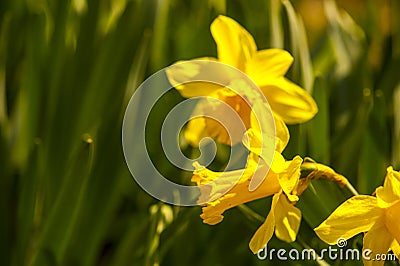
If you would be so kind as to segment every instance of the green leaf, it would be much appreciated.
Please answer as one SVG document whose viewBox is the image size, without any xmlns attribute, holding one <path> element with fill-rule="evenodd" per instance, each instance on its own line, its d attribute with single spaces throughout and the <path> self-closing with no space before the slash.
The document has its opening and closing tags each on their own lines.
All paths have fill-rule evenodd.
<svg viewBox="0 0 400 266">
<path fill-rule="evenodd" d="M 77 214 L 84 194 L 87 190 L 87 182 L 92 162 L 93 150 L 93 140 L 88 136 L 84 136 L 83 142 L 79 147 L 72 160 L 67 174 L 62 185 L 61 191 L 58 195 L 49 215 L 43 226 L 43 230 L 33 259 L 32 265 L 56 265 L 61 263 L 61 259 L 67 247 L 68 241 L 71 236 L 71 230 L 76 220 Z"/>
<path fill-rule="evenodd" d="M 309 51 L 307 42 L 307 38 L 303 22 L 301 18 L 295 11 L 289 0 L 283 0 L 282 2 L 286 12 L 289 24 L 290 40 L 291 45 L 290 48 L 293 54 L 295 61 L 293 68 L 293 75 L 299 82 L 307 91 L 311 93 L 314 79 L 314 75 Z"/>
<path fill-rule="evenodd" d="M 314 118 L 305 126 L 307 126 L 308 134 L 307 133 L 310 151 L 309 156 L 321 163 L 328 164 L 330 161 L 330 127 L 329 104 L 329 98 L 327 85 L 325 80 L 321 77 L 317 76 L 314 84 L 313 95 L 318 107 L 318 112 Z"/>
</svg>

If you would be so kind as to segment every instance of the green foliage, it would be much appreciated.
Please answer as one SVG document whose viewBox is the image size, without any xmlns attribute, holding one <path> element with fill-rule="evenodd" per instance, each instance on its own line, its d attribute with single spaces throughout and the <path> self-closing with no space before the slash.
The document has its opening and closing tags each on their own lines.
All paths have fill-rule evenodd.
<svg viewBox="0 0 400 266">
<path fill-rule="evenodd" d="M 0 7 L 0 265 L 241 265 L 278 264 L 282 262 L 261 261 L 249 251 L 248 242 L 261 222 L 258 218 L 267 214 L 270 199 L 261 200 L 227 212 L 223 222 L 215 226 L 204 225 L 199 217 L 200 207 L 175 207 L 161 203 L 147 195 L 132 179 L 124 161 L 121 142 L 122 119 L 129 98 L 140 83 L 154 72 L 179 60 L 216 55 L 216 48 L 208 27 L 217 14 L 225 14 L 237 20 L 251 32 L 260 48 L 278 47 L 290 51 L 296 59 L 288 77 L 312 93 L 319 107 L 319 114 L 310 122 L 289 127 L 292 137 L 284 155 L 289 159 L 298 154 L 311 157 L 330 166 L 347 177 L 360 193 L 371 194 L 376 187 L 382 184 L 386 167 L 392 165 L 398 170 L 400 166 L 400 83 L 398 72 L 400 65 L 400 5 L 398 1 L 386 1 L 391 19 L 389 31 L 383 33 L 378 22 L 383 20 L 379 1 L 367 1 L 362 6 L 367 12 L 366 19 L 356 22 L 332 0 L 322 1 L 327 24 L 317 42 L 307 44 L 310 37 L 297 8 L 302 1 L 275 0 L 267 1 L 100 0 L 40 1 L 5 0 Z M 268 246 L 278 248 L 326 248 L 312 230 L 336 207 L 351 195 L 331 182 L 313 181 L 298 204 L 303 213 L 303 220 L 297 242 L 287 244 L 273 238 Z M 160 171 L 187 184 L 191 174 L 175 168 L 160 154 L 159 133 L 162 117 L 176 103 L 182 100 L 178 93 L 167 95 L 168 103 L 158 108 L 149 126 L 154 132 L 148 138 L 149 152 Z M 196 154 L 196 149 L 183 146 L 185 154 Z M 311 261 L 299 261 L 290 264 L 316 264 Z M 223 165 L 223 157 L 215 164 Z M 353 245 L 359 244 L 359 238 L 355 238 Z"/>
</svg>

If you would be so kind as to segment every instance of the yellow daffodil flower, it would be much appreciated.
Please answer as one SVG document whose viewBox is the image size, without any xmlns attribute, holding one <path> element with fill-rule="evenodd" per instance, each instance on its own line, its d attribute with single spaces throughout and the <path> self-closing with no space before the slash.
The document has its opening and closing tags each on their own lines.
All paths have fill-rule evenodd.
<svg viewBox="0 0 400 266">
<path fill-rule="evenodd" d="M 201 60 L 216 60 L 234 67 L 246 74 L 257 84 L 268 101 L 273 111 L 287 123 L 301 123 L 309 120 L 317 113 L 317 107 L 313 99 L 306 91 L 284 77 L 293 60 L 292 56 L 284 50 L 276 49 L 257 50 L 256 44 L 252 36 L 241 26 L 231 18 L 223 16 L 218 16 L 211 25 L 211 33 L 217 45 L 218 58 L 201 58 Z M 249 118 L 249 111 L 252 107 L 247 104 L 241 96 L 235 94 L 228 88 L 214 84 L 208 84 L 204 82 L 197 82 L 181 84 L 182 76 L 199 77 L 205 77 L 210 74 L 209 68 L 198 68 L 194 63 L 192 67 L 179 68 L 179 65 L 167 72 L 168 79 L 175 88 L 185 97 L 208 96 L 218 98 L 230 105 L 240 116 L 246 128 L 250 129 Z M 210 136 L 225 144 L 234 145 L 242 140 L 238 137 L 229 142 L 229 136 L 222 126 L 205 117 L 190 120 L 185 136 L 189 143 L 196 147 L 204 136 Z M 217 73 L 232 82 L 236 77 L 230 73 Z M 201 103 L 199 109 L 206 109 L 210 107 L 206 103 Z M 213 111 L 218 113 L 218 107 L 214 107 Z M 197 80 L 205 80 L 201 78 Z"/>
<path fill-rule="evenodd" d="M 222 221 L 224 212 L 229 209 L 245 203 L 273 195 L 271 210 L 264 223 L 257 231 L 250 243 L 251 250 L 255 253 L 264 247 L 271 237 L 274 231 L 279 239 L 289 242 L 295 241 L 301 218 L 301 211 L 292 205 L 298 200 L 296 189 L 300 176 L 300 167 L 303 161 L 298 155 L 292 161 L 285 161 L 281 153 L 289 141 L 289 133 L 285 124 L 279 117 L 275 117 L 276 129 L 281 138 L 277 138 L 273 155 L 273 160 L 264 160 L 264 156 L 270 156 L 271 142 L 266 134 L 263 139 L 261 132 L 266 123 L 265 116 L 256 118 L 252 112 L 251 123 L 254 128 L 249 129 L 243 141 L 250 151 L 248 163 L 245 169 L 226 172 L 213 172 L 195 163 L 196 169 L 193 174 L 192 181 L 197 183 L 201 188 L 201 195 L 198 202 L 208 202 L 202 210 L 201 218 L 208 224 L 213 225 Z M 252 178 L 264 174 L 254 190 L 250 190 Z M 273 162 L 269 165 L 265 162 Z"/>
<path fill-rule="evenodd" d="M 371 253 L 367 254 L 370 260 L 363 258 L 364 265 L 384 265 L 384 260 L 373 260 L 377 254 L 385 254 L 391 249 L 399 259 L 400 252 L 400 227 L 399 223 L 400 219 L 400 173 L 393 170 L 393 167 L 388 167 L 384 185 L 376 189 L 376 197 L 365 195 L 354 196 L 342 204 L 320 225 L 314 229 L 318 236 L 327 243 L 333 245 L 340 238 L 348 239 L 360 233 L 365 232 L 363 243 L 364 250 L 369 249 Z"/>
<path fill-rule="evenodd" d="M 220 173 L 209 170 L 197 164 L 195 165 L 196 169 L 191 180 L 199 185 L 203 185 L 203 190 L 201 193 L 201 202 L 208 201 L 207 205 L 203 207 L 201 217 L 205 223 L 212 225 L 216 224 L 222 221 L 224 212 L 229 209 L 248 202 L 274 195 L 270 213 L 265 222 L 256 233 L 250 243 L 251 250 L 255 253 L 264 247 L 271 237 L 275 227 L 276 236 L 284 241 L 291 242 L 295 240 L 301 219 L 301 214 L 299 210 L 291 204 L 298 200 L 298 196 L 292 193 L 294 190 L 300 177 L 300 168 L 302 160 L 298 155 L 292 160 L 283 162 L 276 160 L 272 164 L 280 164 L 271 168 L 280 168 L 279 174 L 270 169 L 260 186 L 252 192 L 248 189 L 252 175 L 258 171 L 263 171 L 266 165 L 257 165 L 256 159 L 250 160 L 246 169 Z M 223 194 L 227 186 L 232 186 L 232 180 L 237 180 L 240 174 L 239 181 L 227 193 Z M 213 185 L 207 186 L 208 182 Z"/>
</svg>

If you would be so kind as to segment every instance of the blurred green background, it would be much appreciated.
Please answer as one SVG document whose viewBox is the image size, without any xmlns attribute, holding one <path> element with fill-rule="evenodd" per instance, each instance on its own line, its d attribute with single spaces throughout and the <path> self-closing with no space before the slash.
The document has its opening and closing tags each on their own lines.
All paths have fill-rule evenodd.
<svg viewBox="0 0 400 266">
<path fill-rule="evenodd" d="M 236 208 L 226 212 L 224 221 L 216 226 L 205 225 L 200 218 L 201 207 L 177 207 L 161 203 L 145 193 L 133 180 L 124 161 L 121 142 L 122 118 L 130 97 L 141 82 L 156 71 L 179 60 L 207 56 L 216 56 L 216 47 L 209 30 L 212 20 L 221 13 L 234 18 L 253 35 L 260 49 L 275 47 L 289 50 L 296 59 L 287 76 L 313 94 L 319 108 L 319 114 L 310 122 L 290 127 L 291 139 L 285 154 L 288 159 L 299 153 L 329 165 L 348 178 L 360 193 L 371 194 L 382 182 L 388 165 L 400 168 L 400 2 L 396 0 L 369 1 L 267 0 L 252 1 L 226 0 L 185 1 L 171 0 L 2 0 L 0 7 L 0 265 L 251 265 L 284 263 L 277 261 L 260 261 L 248 248 L 249 240 L 268 212 L 270 198 L 247 204 L 255 212 Z M 298 204 L 304 216 L 297 242 L 290 244 L 283 243 L 274 237 L 268 245 L 272 248 L 312 248 L 319 250 L 326 247 L 311 230 L 326 218 L 333 209 L 351 195 L 334 184 L 320 180 L 313 182 Z M 157 130 L 165 114 L 177 103 L 184 99 L 173 90 L 158 108 L 159 113 L 151 117 L 152 130 L 148 137 L 149 153 L 160 171 L 187 184 L 191 174 L 172 167 L 163 154 Z M 347 245 L 361 248 L 362 240 L 359 235 Z M 197 150 L 184 146 L 184 154 L 196 154 Z M 292 265 L 317 264 L 313 261 L 296 261 Z M 326 263 L 341 265 L 346 262 L 326 260 Z M 347 262 L 350 266 L 362 262 Z M 223 164 L 224 156 L 217 158 Z"/>
</svg>

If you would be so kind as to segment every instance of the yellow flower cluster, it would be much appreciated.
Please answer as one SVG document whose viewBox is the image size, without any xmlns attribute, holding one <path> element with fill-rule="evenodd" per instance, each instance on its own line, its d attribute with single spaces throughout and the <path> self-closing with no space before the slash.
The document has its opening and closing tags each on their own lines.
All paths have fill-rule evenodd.
<svg viewBox="0 0 400 266">
<path fill-rule="evenodd" d="M 192 179 L 201 189 L 200 202 L 207 202 L 202 209 L 201 217 L 205 223 L 212 225 L 222 222 L 224 212 L 239 205 L 262 198 L 272 196 L 272 203 L 265 221 L 254 234 L 249 245 L 252 252 L 256 253 L 266 245 L 274 233 L 278 239 L 288 242 L 295 241 L 301 220 L 301 212 L 295 205 L 311 179 L 322 178 L 335 181 L 341 186 L 346 185 L 347 180 L 327 166 L 303 160 L 299 155 L 288 161 L 281 155 L 290 138 L 286 124 L 306 122 L 314 117 L 318 110 L 316 104 L 310 95 L 303 89 L 289 80 L 284 76 L 294 60 L 289 53 L 280 49 L 258 50 L 253 37 L 233 19 L 221 15 L 211 24 L 211 33 L 217 45 L 218 57 L 200 59 L 222 62 L 238 69 L 249 76 L 260 89 L 267 100 L 272 111 L 275 128 L 275 139 L 271 141 L 264 134 L 263 126 L 270 124 L 270 118 L 262 113 L 265 103 L 257 100 L 250 105 L 240 96 L 225 87 L 214 84 L 202 84 L 197 82 L 180 84 L 179 81 L 186 72 L 167 72 L 169 82 L 185 97 L 211 96 L 218 99 L 231 107 L 241 119 L 246 131 L 232 138 L 221 124 L 206 116 L 193 118 L 189 123 L 184 135 L 190 144 L 196 146 L 205 135 L 225 144 L 232 145 L 242 142 L 250 152 L 245 169 L 223 172 L 214 172 L 196 163 Z M 376 190 L 377 197 L 369 196 L 355 196 L 342 205 L 324 222 L 315 230 L 320 238 L 330 244 L 336 244 L 338 237 L 349 238 L 360 232 L 370 231 L 364 237 L 364 246 L 378 252 L 386 252 L 390 249 L 399 254 L 400 230 L 398 224 L 400 217 L 400 174 L 389 168 L 384 186 Z M 200 102 L 196 108 L 216 114 L 225 112 L 218 105 L 207 105 Z M 257 175 L 262 177 L 256 187 L 252 187 L 252 179 Z M 301 178 L 302 171 L 307 172 L 307 176 Z M 252 97 L 244 91 L 245 97 Z"/>
</svg>

